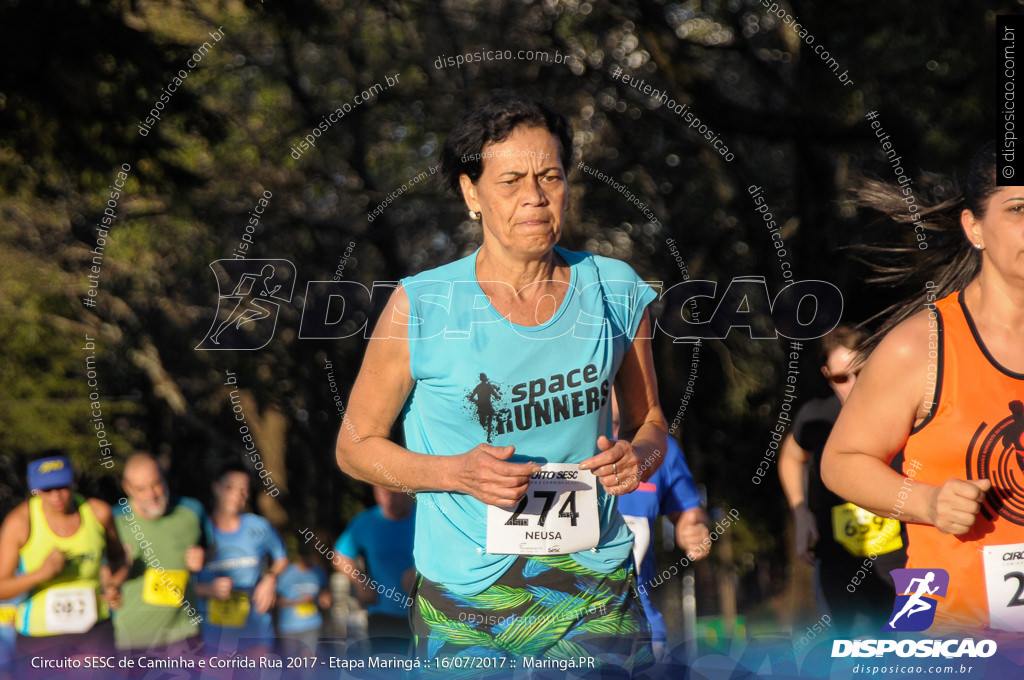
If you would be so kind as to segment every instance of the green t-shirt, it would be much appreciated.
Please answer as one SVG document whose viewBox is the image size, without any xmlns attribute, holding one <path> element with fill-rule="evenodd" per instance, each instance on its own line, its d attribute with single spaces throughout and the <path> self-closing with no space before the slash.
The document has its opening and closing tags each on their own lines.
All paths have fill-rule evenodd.
<svg viewBox="0 0 1024 680">
<path fill-rule="evenodd" d="M 200 634 L 199 618 L 196 608 L 197 601 L 185 563 L 185 553 L 189 547 L 204 544 L 204 511 L 198 501 L 190 498 L 172 498 L 165 516 L 155 519 L 147 519 L 133 511 L 126 498 L 117 504 L 115 520 L 120 539 L 131 562 L 129 575 L 121 589 L 123 603 L 113 614 L 116 646 L 120 649 L 143 649 L 175 643 Z"/>
</svg>

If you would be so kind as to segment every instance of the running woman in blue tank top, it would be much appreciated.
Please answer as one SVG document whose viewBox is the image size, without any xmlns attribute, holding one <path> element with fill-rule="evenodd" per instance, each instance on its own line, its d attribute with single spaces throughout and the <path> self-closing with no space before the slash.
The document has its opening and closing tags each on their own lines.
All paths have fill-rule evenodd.
<svg viewBox="0 0 1024 680">
<path fill-rule="evenodd" d="M 461 193 L 474 219 L 482 220 L 483 245 L 469 256 L 402 281 L 379 320 L 355 385 L 337 446 L 338 465 L 353 477 L 375 484 L 418 492 L 414 557 L 420 575 L 410 611 L 419 657 L 466 656 L 490 658 L 496 671 L 528 658 L 533 668 L 572 656 L 575 668 L 610 667 L 634 670 L 651 662 L 650 630 L 635 592 L 630 533 L 616 509 L 616 496 L 634 491 L 657 467 L 666 447 L 666 425 L 658 399 L 649 341 L 653 328 L 645 308 L 656 295 L 626 263 L 558 247 L 567 201 L 566 168 L 572 156 L 571 132 L 565 119 L 538 102 L 515 97 L 495 98 L 468 114 L 456 127 L 442 152 L 442 168 L 449 187 Z M 624 438 L 612 440 L 609 396 L 613 385 L 621 399 Z M 392 424 L 401 416 L 406 447 L 389 441 Z"/>
</svg>

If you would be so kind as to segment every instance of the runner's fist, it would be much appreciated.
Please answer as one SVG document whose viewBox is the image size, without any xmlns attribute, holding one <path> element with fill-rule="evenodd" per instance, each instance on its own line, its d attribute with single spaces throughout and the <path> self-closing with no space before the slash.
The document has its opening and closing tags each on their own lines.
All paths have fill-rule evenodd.
<svg viewBox="0 0 1024 680">
<path fill-rule="evenodd" d="M 600 436 L 596 442 L 600 453 L 580 463 L 580 469 L 588 469 L 592 471 L 610 495 L 622 495 L 636 490 L 639 485 L 639 463 L 635 452 L 630 442 L 624 439 L 611 440 L 604 436 Z"/>
<path fill-rule="evenodd" d="M 276 589 L 277 581 L 275 575 L 267 573 L 259 582 L 253 591 L 252 602 L 257 612 L 261 614 L 265 613 L 272 608 L 276 597 Z"/>
<path fill-rule="evenodd" d="M 799 558 L 810 565 L 814 565 L 814 556 L 811 550 L 820 538 L 817 528 L 817 522 L 815 516 L 810 510 L 806 502 L 802 502 L 793 509 L 794 526 L 796 547 L 796 553 Z"/>
<path fill-rule="evenodd" d="M 368 579 L 366 583 L 361 583 L 357 585 L 357 591 L 356 593 L 358 601 L 365 607 L 375 604 L 378 601 L 377 592 L 370 584 L 370 579 Z"/>
<path fill-rule="evenodd" d="M 710 534 L 707 522 L 707 518 L 703 508 L 698 507 L 683 512 L 676 524 L 676 537 L 677 545 L 686 552 L 688 558 L 693 561 L 698 561 L 706 557 L 710 551 Z"/>
<path fill-rule="evenodd" d="M 112 585 L 109 584 L 103 587 L 103 593 L 102 597 L 106 600 L 110 608 L 114 610 L 119 609 L 123 603 L 123 598 L 120 589 Z"/>
<path fill-rule="evenodd" d="M 931 487 L 927 508 L 928 513 L 927 521 L 944 533 L 959 535 L 968 532 L 974 524 L 986 492 L 991 489 L 991 481 L 987 479 L 979 480 L 968 480 L 950 479 L 937 487 Z"/>
<path fill-rule="evenodd" d="M 448 474 L 450 490 L 470 495 L 486 504 L 502 507 L 514 506 L 525 494 L 529 486 L 530 476 L 541 469 L 536 463 L 512 463 L 507 461 L 515 452 L 515 446 L 500 447 L 482 443 L 466 453 L 450 457 L 445 461 L 450 467 Z"/>
<path fill-rule="evenodd" d="M 38 571 L 43 577 L 44 581 L 49 580 L 55 577 L 62 571 L 65 564 L 65 558 L 64 553 L 57 548 L 53 548 L 50 553 L 46 558 Z"/>
<path fill-rule="evenodd" d="M 213 597 L 219 600 L 225 601 L 229 599 L 231 595 L 233 584 L 231 577 L 216 577 L 211 583 L 211 592 Z"/>
<path fill-rule="evenodd" d="M 198 572 L 202 570 L 205 554 L 204 549 L 197 545 L 189 547 L 186 551 L 184 558 L 186 568 L 191 572 Z"/>
</svg>

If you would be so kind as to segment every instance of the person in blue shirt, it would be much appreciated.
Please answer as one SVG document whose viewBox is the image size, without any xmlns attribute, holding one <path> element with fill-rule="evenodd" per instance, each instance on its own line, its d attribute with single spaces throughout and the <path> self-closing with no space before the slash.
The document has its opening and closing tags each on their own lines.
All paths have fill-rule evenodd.
<svg viewBox="0 0 1024 680">
<path fill-rule="evenodd" d="M 202 633 L 207 650 L 214 654 L 248 650 L 253 656 L 272 652 L 274 636 L 271 613 L 275 598 L 277 580 L 288 566 L 287 553 L 280 536 L 265 518 L 245 512 L 250 492 L 250 475 L 242 464 L 232 463 L 224 467 L 213 483 L 214 505 L 207 532 L 208 546 L 205 565 L 199 575 L 196 593 L 204 599 Z M 264 572 L 264 562 L 270 559 L 270 567 Z"/>
<path fill-rule="evenodd" d="M 27 597 L 23 594 L 0 602 L 0 668 L 4 667 L 14 660 L 15 656 L 16 637 L 15 620 L 18 605 Z"/>
<path fill-rule="evenodd" d="M 335 548 L 335 568 L 354 584 L 358 601 L 368 610 L 368 633 L 373 653 L 388 651 L 402 653 L 407 651 L 412 635 L 408 619 L 409 593 L 414 579 L 413 552 L 415 524 L 415 507 L 411 495 L 374 486 L 373 493 L 377 505 L 357 515 L 338 539 Z M 366 574 L 360 571 L 356 562 L 359 557 L 363 557 Z"/>
<path fill-rule="evenodd" d="M 316 652 L 323 621 L 321 610 L 330 610 L 331 598 L 325 568 L 313 563 L 314 549 L 304 543 L 299 543 L 296 560 L 291 563 L 277 581 L 277 617 L 278 649 L 282 656 L 311 656 Z"/>
<path fill-rule="evenodd" d="M 637 564 L 639 585 L 651 584 L 657 571 L 654 555 L 654 528 L 657 517 L 666 516 L 673 525 L 675 544 L 685 551 L 690 561 L 701 560 L 709 554 L 711 543 L 706 514 L 701 505 L 700 496 L 681 449 L 673 436 L 668 436 L 664 462 L 647 482 L 641 483 L 637 490 L 620 498 L 619 509 L 634 535 L 634 558 Z M 667 631 L 662 614 L 653 604 L 649 585 L 638 590 L 651 626 L 655 659 L 661 661 L 667 660 Z M 618 430 L 618 408 L 613 394 L 613 427 Z"/>
</svg>

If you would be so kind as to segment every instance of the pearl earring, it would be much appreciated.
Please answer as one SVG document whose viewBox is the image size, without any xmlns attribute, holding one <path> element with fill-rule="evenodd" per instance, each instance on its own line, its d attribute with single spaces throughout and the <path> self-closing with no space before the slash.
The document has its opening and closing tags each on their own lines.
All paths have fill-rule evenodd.
<svg viewBox="0 0 1024 680">
<path fill-rule="evenodd" d="M 474 220 L 478 220 L 482 217 L 480 212 L 476 212 L 472 210 L 469 210 L 469 214 L 470 218 Z"/>
</svg>

